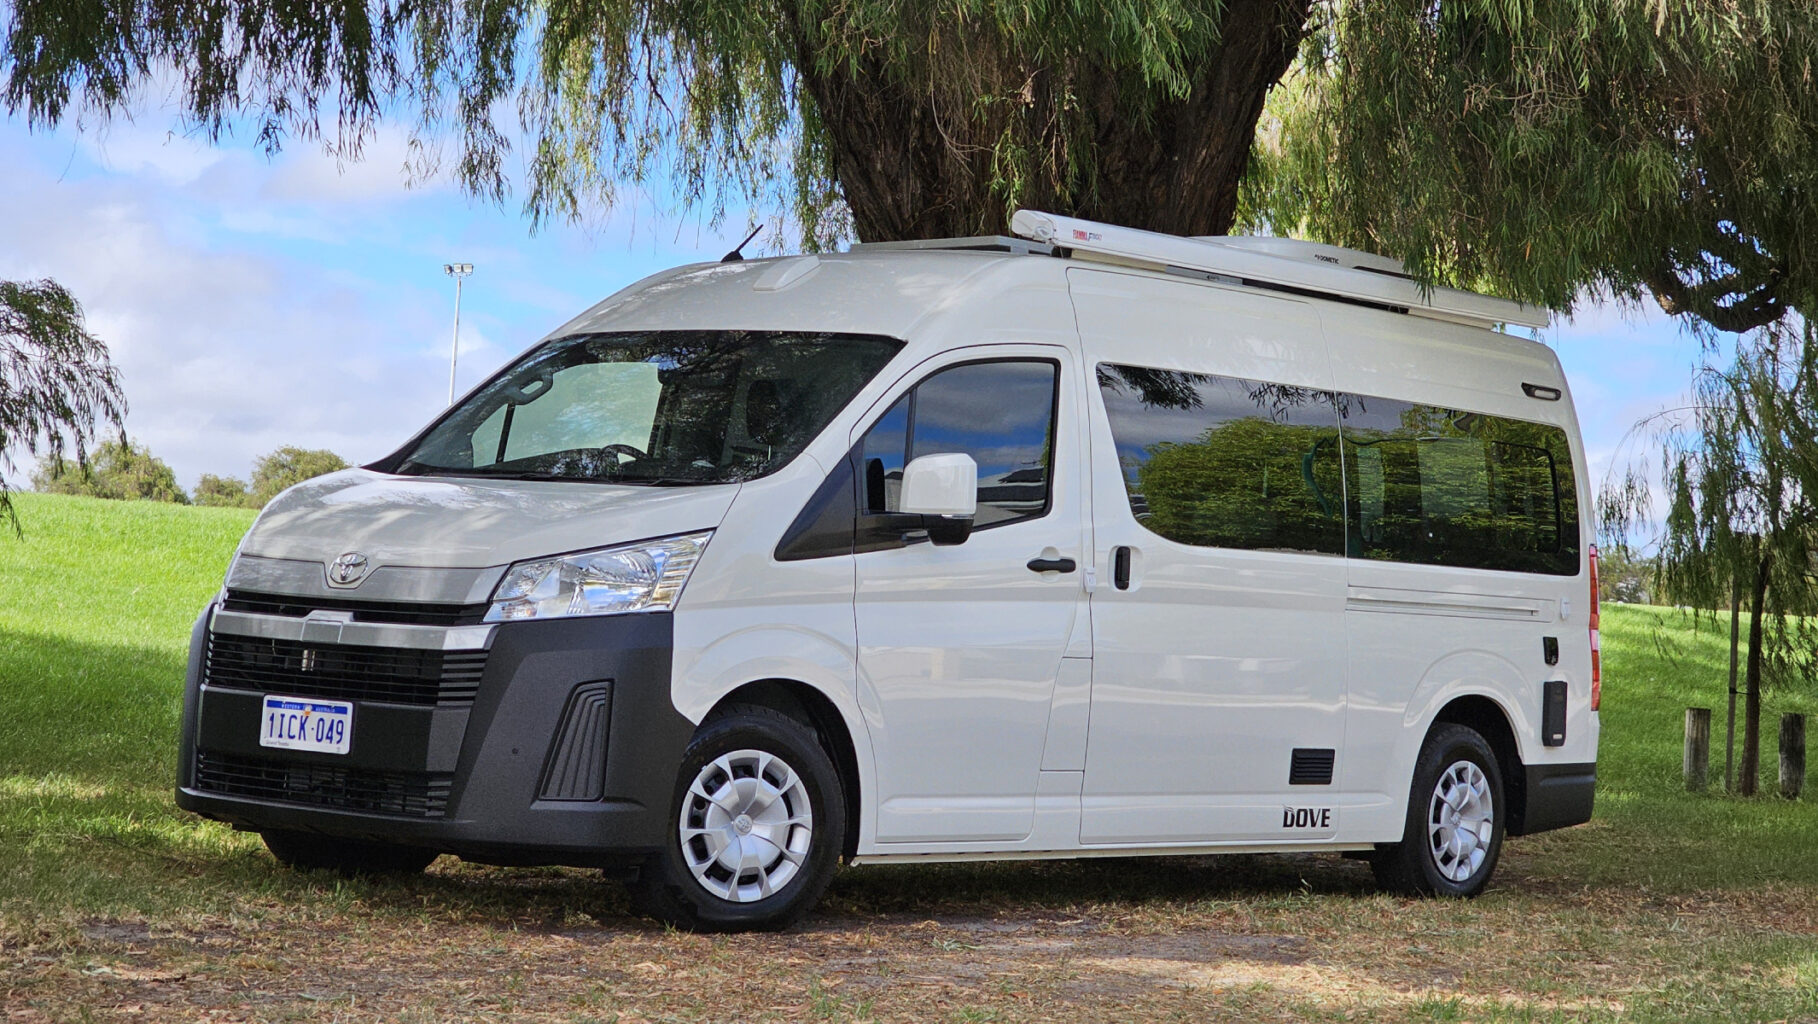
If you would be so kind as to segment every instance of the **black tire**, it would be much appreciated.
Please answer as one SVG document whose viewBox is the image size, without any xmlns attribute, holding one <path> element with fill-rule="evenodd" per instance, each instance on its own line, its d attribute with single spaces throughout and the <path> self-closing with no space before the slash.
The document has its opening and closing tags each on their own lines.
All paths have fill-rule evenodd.
<svg viewBox="0 0 1818 1024">
<path fill-rule="evenodd" d="M 682 929 L 715 932 L 783 929 L 803 918 L 821 898 L 837 866 L 845 834 L 845 798 L 839 772 L 810 727 L 778 711 L 762 706 L 736 705 L 702 723 L 684 753 L 665 826 L 663 849 L 645 864 L 631 890 L 639 911 Z M 754 764 L 741 757 L 732 776 L 725 776 L 715 762 L 755 752 L 779 758 L 800 785 L 776 794 L 765 808 L 780 807 L 787 822 L 772 826 L 743 813 L 733 818 L 722 804 L 705 801 L 689 791 L 698 778 L 710 780 L 703 786 L 724 793 L 716 783 L 730 784 L 734 779 L 757 779 Z M 766 860 L 747 873 L 742 859 L 738 873 L 728 872 L 714 856 L 710 843 L 754 834 L 758 828 L 807 847 L 788 859 L 768 837 L 747 848 L 761 851 Z M 705 832 L 714 824 L 712 807 L 729 820 L 720 829 L 684 840 L 683 819 Z M 787 875 L 769 895 L 754 895 L 753 886 L 770 884 L 773 871 Z M 768 776 L 759 783 L 787 781 L 781 773 L 765 766 Z M 798 819 L 805 809 L 812 822 L 804 834 Z M 729 832 L 743 819 L 743 833 Z M 706 873 L 698 878 L 691 861 Z M 805 796 L 807 807 L 794 806 Z"/>
<path fill-rule="evenodd" d="M 436 851 L 414 847 L 368 841 L 345 839 L 290 830 L 268 829 L 260 833 L 267 848 L 280 863 L 295 870 L 330 870 L 345 875 L 396 875 L 420 873 L 439 856 Z"/>
<path fill-rule="evenodd" d="M 1414 769 L 1403 839 L 1397 843 L 1380 845 L 1371 862 L 1377 883 L 1386 890 L 1409 895 L 1476 896 L 1486 887 L 1498 862 L 1503 841 L 1508 808 L 1498 762 L 1490 746 L 1480 734 L 1465 726 L 1448 723 L 1435 726 L 1424 744 Z M 1436 794 L 1445 776 L 1450 787 L 1471 771 L 1462 765 L 1472 765 L 1488 784 L 1490 836 L 1485 846 L 1478 830 L 1463 830 L 1471 851 L 1461 858 L 1450 849 L 1436 855 L 1434 845 L 1452 832 Z M 1481 851 L 1482 859 L 1472 867 L 1472 859 Z"/>
</svg>

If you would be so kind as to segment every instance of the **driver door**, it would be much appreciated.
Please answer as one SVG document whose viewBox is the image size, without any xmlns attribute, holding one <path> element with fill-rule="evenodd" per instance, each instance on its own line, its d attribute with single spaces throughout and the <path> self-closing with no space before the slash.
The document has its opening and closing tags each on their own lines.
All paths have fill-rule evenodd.
<svg viewBox="0 0 1818 1024">
<path fill-rule="evenodd" d="M 855 438 L 862 461 L 862 505 L 855 605 L 859 697 L 870 724 L 878 790 L 876 838 L 880 842 L 1020 841 L 1031 833 L 1038 779 L 1057 677 L 1073 637 L 1090 643 L 1083 603 L 1085 481 L 1078 431 L 1077 365 L 1065 350 L 1044 345 L 969 352 L 942 365 L 920 368 L 885 405 L 886 411 Z M 979 464 L 978 511 L 972 535 L 960 545 L 936 546 L 921 538 L 867 551 L 864 513 L 893 511 L 904 465 L 918 456 L 963 451 Z"/>
</svg>

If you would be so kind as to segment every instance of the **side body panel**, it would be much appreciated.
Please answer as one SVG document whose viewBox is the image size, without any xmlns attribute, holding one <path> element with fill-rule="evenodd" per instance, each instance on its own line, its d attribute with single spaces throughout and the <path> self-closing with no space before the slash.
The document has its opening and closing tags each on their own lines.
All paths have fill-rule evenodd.
<svg viewBox="0 0 1818 1024">
<path fill-rule="evenodd" d="M 1339 773 L 1343 787 L 1376 798 L 1358 822 L 1364 837 L 1385 841 L 1401 838 L 1412 767 L 1430 725 L 1448 704 L 1463 697 L 1485 697 L 1499 707 L 1511 727 L 1518 755 L 1526 767 L 1594 763 L 1599 719 L 1591 710 L 1586 553 L 1591 505 L 1582 446 L 1569 394 L 1552 403 L 1526 396 L 1523 382 L 1566 390 L 1564 376 L 1549 349 L 1490 332 L 1363 309 L 1328 324 L 1335 381 L 1341 391 L 1560 426 L 1569 440 L 1579 517 L 1579 574 L 1571 576 L 1419 565 L 1348 558 L 1343 629 L 1351 653 L 1348 755 Z M 1543 683 L 1563 679 L 1568 686 L 1566 743 L 1545 747 L 1540 736 Z M 1549 666 L 1544 659 L 1544 637 L 1558 638 L 1559 663 Z"/>
<path fill-rule="evenodd" d="M 1129 589 L 1102 584 L 1093 595 L 1094 669 L 1081 836 L 1083 843 L 1260 842 L 1327 841 L 1342 833 L 1350 795 L 1333 785 L 1289 787 L 1291 757 L 1297 747 L 1342 752 L 1345 730 L 1344 568 L 1342 555 L 1198 546 L 1166 539 L 1138 520 L 1126 490 L 1119 441 L 1132 453 L 1143 450 L 1143 438 L 1115 438 L 1100 401 L 1094 401 L 1090 425 L 1097 520 L 1095 560 L 1101 581 L 1114 581 L 1118 548 L 1129 549 Z M 1074 269 L 1069 275 L 1086 360 L 1092 367 L 1130 366 L 1269 382 L 1323 394 L 1332 386 L 1319 314 L 1311 302 L 1283 296 L 1140 275 Z M 1305 826 L 1283 816 L 1289 803 L 1326 810 Z M 1335 415 L 1326 404 L 1327 432 L 1336 433 Z M 1184 405 L 1173 413 L 1190 418 L 1198 411 Z M 1184 437 L 1198 433 L 1196 421 L 1181 429 Z"/>
</svg>

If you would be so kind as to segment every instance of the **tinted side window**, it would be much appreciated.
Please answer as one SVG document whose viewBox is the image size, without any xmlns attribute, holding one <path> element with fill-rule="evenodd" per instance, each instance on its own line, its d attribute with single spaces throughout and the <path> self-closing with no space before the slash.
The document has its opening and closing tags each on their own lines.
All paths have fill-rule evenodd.
<svg viewBox="0 0 1818 1024">
<path fill-rule="evenodd" d="M 1101 364 L 1097 376 L 1120 460 L 1133 515 L 1147 528 L 1168 539 L 1197 546 L 1335 554 L 1343 553 L 1342 489 L 1337 420 L 1332 392 L 1205 374 Z"/>
<path fill-rule="evenodd" d="M 1566 434 L 1555 426 L 1377 398 L 1345 396 L 1342 424 L 1348 460 L 1348 547 L 1358 557 L 1450 566 L 1572 575 L 1578 571 L 1576 494 Z"/>
<path fill-rule="evenodd" d="M 863 469 L 861 480 L 865 511 L 884 512 L 897 509 L 902 477 L 908 450 L 908 431 L 910 408 L 914 397 L 912 392 L 900 398 L 863 437 L 859 444 L 860 465 Z"/>
<path fill-rule="evenodd" d="M 1049 505 L 1054 411 L 1058 384 L 1058 366 L 1048 361 L 1001 361 L 964 364 L 934 373 L 890 409 L 860 441 L 861 487 L 867 512 L 899 511 L 898 497 L 904 465 L 922 455 L 952 452 L 969 454 L 979 466 L 977 529 L 1045 515 Z"/>
</svg>

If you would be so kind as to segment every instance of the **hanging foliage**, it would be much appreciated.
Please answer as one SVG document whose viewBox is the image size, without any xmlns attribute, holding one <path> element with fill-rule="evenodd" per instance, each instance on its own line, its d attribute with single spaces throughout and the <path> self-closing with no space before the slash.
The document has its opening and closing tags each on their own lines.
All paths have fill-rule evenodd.
<svg viewBox="0 0 1818 1024">
<path fill-rule="evenodd" d="M 44 454 L 61 465 L 65 451 L 73 447 L 78 465 L 85 462 L 88 446 L 104 426 L 118 424 L 126 409 L 116 370 L 110 362 L 105 346 L 85 329 L 81 309 L 68 292 L 51 281 L 25 283 L 0 281 L 0 522 L 20 531 L 4 474 L 17 470 L 16 454 Z"/>
<path fill-rule="evenodd" d="M 1694 318 L 1700 328 L 1743 333 L 1775 323 L 1818 298 L 1818 206 L 1818 6 L 1797 0 L 1602 0 L 1598 2 L 1337 0 L 1322 7 L 1296 73 L 1274 97 L 1258 135 L 1255 174 L 1241 221 L 1403 257 L 1422 278 L 1492 291 L 1564 310 L 1588 291 L 1634 300 L 1651 294 L 1665 311 Z"/>
<path fill-rule="evenodd" d="M 1761 700 L 1764 685 L 1809 679 L 1818 665 L 1818 632 L 1811 617 L 1818 614 L 1818 583 L 1813 556 L 1818 543 L 1818 344 L 1811 326 L 1801 321 L 1767 330 L 1743 347 L 1730 371 L 1701 374 L 1689 415 L 1664 420 L 1661 484 L 1666 506 L 1657 548 L 1656 577 L 1664 599 L 1714 621 L 1737 601 L 1748 618 L 1744 734 L 1738 791 L 1748 796 L 1757 791 L 1759 773 Z M 1632 467 L 1620 485 L 1606 493 L 1601 516 L 1610 541 L 1626 549 L 1631 531 L 1649 520 L 1651 490 L 1645 477 Z"/>
<path fill-rule="evenodd" d="M 373 0 L 304 5 L 273 0 L 13 0 L 1 62 L 7 107 L 43 127 L 80 113 L 104 117 L 127 109 L 152 81 L 177 81 L 185 114 L 208 137 L 247 124 L 269 148 L 299 137 L 356 158 L 382 117 L 408 119 L 415 129 L 420 171 L 432 171 L 445 141 L 454 178 L 475 194 L 497 200 L 506 193 L 514 145 L 522 145 L 523 189 L 531 216 L 578 218 L 613 206 L 622 187 L 649 187 L 716 217 L 736 204 L 790 212 L 810 245 L 853 231 L 869 240 L 1000 231 L 1017 204 L 1185 233 L 1221 233 L 1229 225 L 1262 99 L 1295 54 L 1311 0 L 937 0 Z"/>
</svg>

